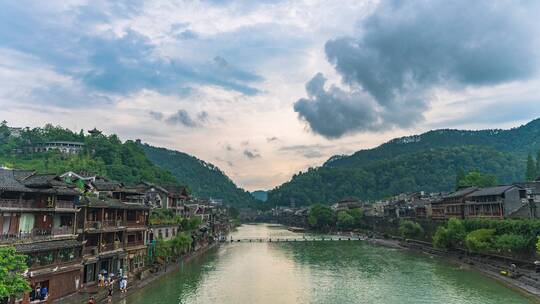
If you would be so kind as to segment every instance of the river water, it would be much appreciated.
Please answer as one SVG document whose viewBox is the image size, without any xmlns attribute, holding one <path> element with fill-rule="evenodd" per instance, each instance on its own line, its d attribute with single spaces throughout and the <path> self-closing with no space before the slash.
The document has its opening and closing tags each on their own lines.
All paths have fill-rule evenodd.
<svg viewBox="0 0 540 304">
<path fill-rule="evenodd" d="M 478 273 L 426 255 L 368 244 L 362 241 L 282 243 L 227 243 L 182 266 L 179 271 L 162 278 L 124 300 L 121 304 L 175 304 L 179 303 L 198 304 L 274 304 L 303 303 L 339 304 L 356 303 L 406 304 L 433 303 L 487 304 L 532 303 L 520 294 Z M 233 232 L 233 237 L 277 237 L 296 235 L 279 226 L 261 224 L 257 225 L 243 225 Z"/>
</svg>

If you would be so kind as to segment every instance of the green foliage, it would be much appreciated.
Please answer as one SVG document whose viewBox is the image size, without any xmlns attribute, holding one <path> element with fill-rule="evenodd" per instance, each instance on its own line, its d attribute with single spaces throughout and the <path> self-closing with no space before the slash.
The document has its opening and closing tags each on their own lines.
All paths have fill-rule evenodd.
<svg viewBox="0 0 540 304">
<path fill-rule="evenodd" d="M 150 214 L 149 221 L 151 225 L 172 225 L 176 224 L 181 225 L 183 220 L 184 219 L 180 216 L 176 215 L 171 210 L 167 209 L 153 209 Z"/>
<path fill-rule="evenodd" d="M 400 235 L 406 238 L 418 239 L 424 236 L 424 231 L 421 225 L 415 222 L 408 220 L 403 220 L 402 222 L 401 220 L 399 227 L 399 231 Z"/>
<path fill-rule="evenodd" d="M 42 128 L 24 129 L 19 138 L 9 137 L 7 141 L 0 141 L 0 165 L 24 169 L 32 169 L 43 172 L 63 173 L 67 171 L 83 171 L 101 175 L 129 184 L 134 184 L 144 180 L 151 182 L 163 184 L 178 184 L 177 180 L 168 172 L 152 164 L 139 144 L 129 140 L 123 143 L 116 135 L 104 136 L 106 135 L 85 136 L 83 132 L 77 133 L 61 127 L 48 124 Z M 83 142 L 85 146 L 83 152 L 77 155 L 65 155 L 55 151 L 49 151 L 44 153 L 18 154 L 11 153 L 15 149 L 24 149 L 27 145 L 48 141 L 72 141 Z"/>
<path fill-rule="evenodd" d="M 354 196 L 364 200 L 373 200 L 391 196 L 399 193 L 420 191 L 435 192 L 454 190 L 456 185 L 456 173 L 459 168 L 469 171 L 477 170 L 496 177 L 503 183 L 521 180 L 524 164 L 520 155 L 507 152 L 501 152 L 489 147 L 473 146 L 462 146 L 460 147 L 442 147 L 417 151 L 401 154 L 386 158 L 377 157 L 378 160 L 367 159 L 362 163 L 354 162 L 346 166 L 331 162 L 320 168 L 311 168 L 306 171 L 293 175 L 292 179 L 270 191 L 267 204 L 272 205 L 289 205 L 291 200 L 295 201 L 297 205 L 311 205 L 321 201 L 328 204 L 333 203 L 345 197 Z"/>
<path fill-rule="evenodd" d="M 173 256 L 179 257 L 189 252 L 192 242 L 193 241 L 191 236 L 183 232 L 178 234 L 177 233 L 176 237 L 169 241 L 171 244 L 171 249 Z"/>
<path fill-rule="evenodd" d="M 529 153 L 527 158 L 526 171 L 525 177 L 527 181 L 533 181 L 536 177 L 536 164 L 534 159 L 532 155 Z"/>
<path fill-rule="evenodd" d="M 521 235 L 515 234 L 505 234 L 495 237 L 493 243 L 496 250 L 505 252 L 511 254 L 525 254 L 529 252 L 529 245 L 530 241 L 525 237 Z"/>
<path fill-rule="evenodd" d="M 497 185 L 497 176 L 490 174 L 484 174 L 478 171 L 472 171 L 459 180 L 458 185 L 460 187 L 491 187 Z"/>
<path fill-rule="evenodd" d="M 290 181 L 270 191 L 268 205 L 288 205 L 292 199 L 299 205 L 310 205 L 318 202 L 331 203 L 348 196 L 355 196 L 363 200 L 372 200 L 406 192 L 425 191 L 430 192 L 451 191 L 455 189 L 458 174 L 460 170 L 464 172 L 477 171 L 496 176 L 500 183 L 507 184 L 523 180 L 528 153 L 536 153 L 540 148 L 540 120 L 537 119 L 526 125 L 508 130 L 463 131 L 459 130 L 436 130 L 418 135 L 395 139 L 372 149 L 362 150 L 348 156 L 333 156 L 322 167 L 295 174 Z"/>
<path fill-rule="evenodd" d="M 439 226 L 436 231 L 433 237 L 433 247 L 443 249 L 447 249 L 451 248 L 451 241 L 450 236 L 447 229 L 443 226 Z"/>
<path fill-rule="evenodd" d="M 148 158 L 155 164 L 165 170 L 172 172 L 176 179 L 183 184 L 189 185 L 193 195 L 200 197 L 222 198 L 225 203 L 238 207 L 258 207 L 264 204 L 252 197 L 250 193 L 239 188 L 217 167 L 187 154 L 181 152 L 145 145 L 141 145 Z"/>
<path fill-rule="evenodd" d="M 338 213 L 337 218 L 337 227 L 342 229 L 346 229 L 354 227 L 355 223 L 355 219 L 349 213 L 345 211 L 342 211 Z"/>
<path fill-rule="evenodd" d="M 442 225 L 438 227 L 433 238 L 433 243 L 434 247 L 447 249 L 452 248 L 457 248 L 462 246 L 464 241 L 467 234 L 466 229 L 464 223 L 460 219 L 452 218 L 447 222 L 445 226 Z"/>
<path fill-rule="evenodd" d="M 354 226 L 358 227 L 359 226 L 361 225 L 363 216 L 363 212 L 362 209 L 358 208 L 354 208 L 356 209 L 349 210 L 347 211 L 349 215 L 350 215 L 353 217 L 354 221 Z"/>
<path fill-rule="evenodd" d="M 495 229 L 478 229 L 468 233 L 465 239 L 465 244 L 468 250 L 474 252 L 488 252 L 492 250 L 492 242 L 494 238 L 495 233 Z"/>
<path fill-rule="evenodd" d="M 538 254 L 540 254 L 540 236 L 537 236 L 535 247 L 537 255 Z"/>
<path fill-rule="evenodd" d="M 18 296 L 24 292 L 30 290 L 28 282 L 23 276 L 28 267 L 26 262 L 27 256 L 19 253 L 12 247 L 0 247 L 0 299 L 14 296 Z"/>
<path fill-rule="evenodd" d="M 464 240 L 467 232 L 464 224 L 463 221 L 455 218 L 451 218 L 447 223 L 447 231 L 451 246 L 455 247 L 454 248 L 462 246 Z"/>
<path fill-rule="evenodd" d="M 160 258 L 165 260 L 166 259 L 172 256 L 172 244 L 170 241 L 166 241 L 160 238 L 159 238 L 156 243 L 156 257 Z"/>
<path fill-rule="evenodd" d="M 334 225 L 336 221 L 334 214 L 331 208 L 320 204 L 315 204 L 310 208 L 308 218 L 308 222 L 310 226 L 316 229 L 328 229 Z"/>
</svg>

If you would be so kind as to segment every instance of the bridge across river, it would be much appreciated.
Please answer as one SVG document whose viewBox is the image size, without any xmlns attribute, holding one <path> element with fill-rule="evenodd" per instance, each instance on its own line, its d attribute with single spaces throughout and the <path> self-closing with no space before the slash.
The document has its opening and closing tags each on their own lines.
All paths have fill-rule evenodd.
<svg viewBox="0 0 540 304">
<path fill-rule="evenodd" d="M 234 243 L 238 242 L 251 243 L 261 243 L 284 242 L 324 242 L 347 241 L 359 241 L 365 239 L 361 237 L 343 236 L 328 236 L 324 237 L 318 236 L 306 236 L 304 237 L 272 237 L 274 238 L 266 237 L 238 237 L 236 238 L 232 237 L 229 239 L 221 239 L 221 243 Z"/>
</svg>

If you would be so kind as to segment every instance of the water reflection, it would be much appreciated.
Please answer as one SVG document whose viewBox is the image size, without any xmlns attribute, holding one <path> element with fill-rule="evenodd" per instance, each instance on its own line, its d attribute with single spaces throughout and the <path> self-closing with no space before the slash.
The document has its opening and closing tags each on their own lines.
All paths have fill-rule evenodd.
<svg viewBox="0 0 540 304">
<path fill-rule="evenodd" d="M 530 303 L 520 295 L 477 273 L 448 264 L 441 260 L 404 251 L 375 246 L 358 241 L 325 243 L 319 242 L 281 243 L 229 243 L 184 266 L 182 270 L 160 280 L 126 300 L 123 304 L 156 303 L 160 304 L 187 303 L 263 304 L 270 303 L 401 303 L 458 303 L 462 304 L 477 303 Z M 293 234 L 281 227 L 263 225 L 247 225 L 239 228 L 234 237 L 285 237 Z"/>
</svg>

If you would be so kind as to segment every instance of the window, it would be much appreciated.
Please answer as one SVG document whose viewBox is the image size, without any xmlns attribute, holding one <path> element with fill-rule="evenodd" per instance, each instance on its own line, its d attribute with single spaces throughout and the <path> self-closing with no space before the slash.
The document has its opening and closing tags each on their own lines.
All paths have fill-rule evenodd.
<svg viewBox="0 0 540 304">
<path fill-rule="evenodd" d="M 169 236 L 169 229 L 167 229 L 169 228 L 165 229 L 165 237 L 168 238 Z"/>
</svg>

